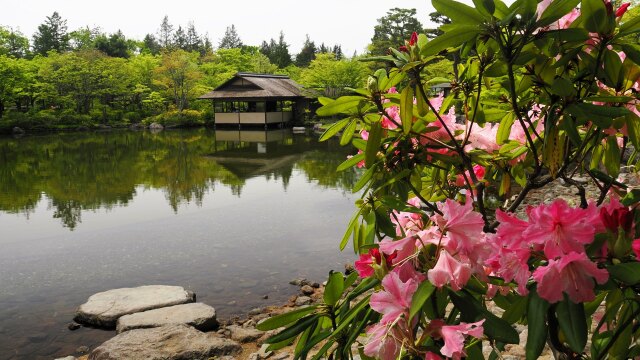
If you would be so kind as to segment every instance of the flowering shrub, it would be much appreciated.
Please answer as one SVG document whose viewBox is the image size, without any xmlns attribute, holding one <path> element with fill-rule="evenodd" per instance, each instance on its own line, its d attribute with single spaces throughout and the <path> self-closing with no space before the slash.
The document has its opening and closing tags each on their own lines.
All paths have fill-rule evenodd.
<svg viewBox="0 0 640 360">
<path fill-rule="evenodd" d="M 628 4 L 615 5 L 607 0 L 519 0 L 508 6 L 500 0 L 474 1 L 475 8 L 450 0 L 433 0 L 434 7 L 453 21 L 442 27 L 444 34 L 432 40 L 414 33 L 404 46 L 374 60 L 388 64 L 369 78 L 366 89 L 352 89 L 353 96 L 322 100 L 318 115 L 345 115 L 322 135 L 323 140 L 342 132 L 341 141 L 359 150 L 338 168 L 363 167 L 362 177 L 353 189 L 363 194 L 340 246 L 343 250 L 351 240 L 358 257 L 353 275 L 331 274 L 325 289 L 324 303 L 296 310 L 260 323 L 261 329 L 286 328 L 268 341 L 274 349 L 297 340 L 296 357 L 305 359 L 313 348 L 314 357 L 352 358 L 356 348 L 362 358 L 484 359 L 483 344 L 489 345 L 494 359 L 510 344 L 521 342 L 513 324 L 527 324 L 526 359 L 536 359 L 547 344 L 556 356 L 566 358 L 632 358 L 640 355 L 640 240 L 640 191 L 619 180 L 621 168 L 636 173 L 635 149 L 640 149 L 640 48 L 631 41 L 640 30 L 640 18 L 625 19 Z M 543 188 L 559 178 L 575 190 L 576 207 L 562 198 L 518 211 L 533 190 Z M 459 60 L 456 79 L 425 79 L 423 67 L 452 52 Z M 432 94 L 431 85 L 447 81 L 453 86 L 450 94 Z M 576 181 L 575 174 L 583 174 L 599 191 L 590 199 L 583 181 Z"/>
</svg>

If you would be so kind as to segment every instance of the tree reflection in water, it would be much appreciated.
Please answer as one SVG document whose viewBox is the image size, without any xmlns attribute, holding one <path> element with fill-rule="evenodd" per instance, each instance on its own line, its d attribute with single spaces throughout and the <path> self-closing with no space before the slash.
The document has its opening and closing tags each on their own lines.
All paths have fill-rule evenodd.
<svg viewBox="0 0 640 360">
<path fill-rule="evenodd" d="M 294 171 L 302 171 L 309 181 L 323 187 L 338 188 L 348 191 L 358 175 L 354 170 L 338 173 L 334 170 L 345 158 L 349 150 L 341 147 L 335 142 L 318 143 L 315 138 L 292 134 L 287 130 L 247 132 L 231 131 L 217 131 L 201 129 L 167 131 L 158 133 L 125 131 L 62 134 L 0 139 L 0 211 L 28 216 L 34 212 L 38 204 L 46 197 L 49 207 L 66 228 L 74 229 L 81 221 L 83 211 L 105 209 L 126 205 L 136 196 L 136 189 L 145 188 L 162 189 L 169 205 L 176 213 L 180 204 L 187 202 L 201 206 L 204 195 L 221 185 L 227 187 L 239 197 L 247 180 L 261 175 L 269 179 L 281 179 L 285 190 Z"/>
</svg>

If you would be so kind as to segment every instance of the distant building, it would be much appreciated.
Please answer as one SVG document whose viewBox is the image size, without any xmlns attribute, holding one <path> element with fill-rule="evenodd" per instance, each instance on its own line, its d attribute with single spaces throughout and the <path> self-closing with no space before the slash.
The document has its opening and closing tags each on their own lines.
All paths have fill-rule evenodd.
<svg viewBox="0 0 640 360">
<path fill-rule="evenodd" d="M 237 127 L 262 125 L 266 128 L 271 125 L 284 124 L 288 123 L 295 119 L 301 119 L 309 103 L 303 92 L 302 86 L 298 84 L 285 75 L 278 75 L 247 73 L 240 72 L 214 90 L 200 97 L 200 99 L 212 99 L 214 108 L 216 125 L 237 125 Z"/>
</svg>

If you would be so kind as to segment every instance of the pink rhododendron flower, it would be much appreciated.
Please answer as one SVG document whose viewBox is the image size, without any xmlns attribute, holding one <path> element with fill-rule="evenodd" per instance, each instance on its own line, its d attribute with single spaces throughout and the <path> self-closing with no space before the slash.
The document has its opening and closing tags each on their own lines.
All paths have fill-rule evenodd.
<svg viewBox="0 0 640 360">
<path fill-rule="evenodd" d="M 411 262 L 407 262 L 393 269 L 392 272 L 398 274 L 400 281 L 406 283 L 411 280 L 417 282 L 418 284 L 426 280 L 426 275 L 422 273 L 417 271 Z"/>
<path fill-rule="evenodd" d="M 500 224 L 496 230 L 496 235 L 495 239 L 498 245 L 512 249 L 518 249 L 522 248 L 526 249 L 529 247 L 523 235 L 524 231 L 529 227 L 529 223 L 516 217 L 515 215 L 509 214 L 499 209 L 496 212 L 496 219 Z"/>
<path fill-rule="evenodd" d="M 526 286 L 531 274 L 529 270 L 528 261 L 530 257 L 530 251 L 527 249 L 517 249 L 499 248 L 494 252 L 494 256 L 489 259 L 488 262 L 495 274 L 501 277 L 507 282 L 515 281 L 518 285 L 518 293 L 523 296 L 528 294 L 528 290 Z"/>
<path fill-rule="evenodd" d="M 602 284 L 607 281 L 609 274 L 605 269 L 599 269 L 596 264 L 589 259 L 585 253 L 572 252 L 557 260 L 549 260 L 548 265 L 539 267 L 534 271 L 533 276 L 534 280 L 538 283 L 538 293 L 540 297 L 552 303 L 563 300 L 563 292 L 567 294 L 570 300 L 576 303 L 592 301 L 595 297 L 594 290 L 594 279 L 598 284 Z"/>
<path fill-rule="evenodd" d="M 483 180 L 486 172 L 486 168 L 481 165 L 477 164 L 473 166 L 473 170 L 476 177 L 479 181 Z M 465 177 L 461 174 L 458 174 L 456 177 L 455 185 L 459 187 L 465 187 L 466 185 Z M 470 174 L 469 170 L 465 171 L 466 178 L 471 182 L 471 178 Z"/>
<path fill-rule="evenodd" d="M 465 335 L 480 339 L 483 337 L 484 331 L 483 327 L 484 319 L 473 323 L 461 323 L 458 325 L 445 325 L 444 320 L 436 319 L 430 322 L 428 330 L 436 338 L 442 338 L 444 341 L 444 346 L 440 349 L 441 354 L 449 358 L 457 360 L 466 355 L 464 348 Z"/>
<path fill-rule="evenodd" d="M 399 273 L 391 272 L 386 275 L 382 281 L 382 285 L 385 289 L 371 295 L 370 302 L 371 308 L 383 315 L 380 322 L 384 324 L 393 322 L 402 315 L 408 315 L 412 297 L 418 286 L 418 282 L 410 278 L 405 282 L 401 281 Z"/>
<path fill-rule="evenodd" d="M 355 261 L 354 266 L 360 277 L 363 278 L 369 277 L 373 275 L 375 270 L 373 266 L 382 264 L 383 258 L 380 252 L 377 248 L 371 248 L 368 253 L 360 255 L 359 260 Z M 390 268 L 392 264 L 391 264 L 396 255 L 392 253 L 383 257 L 387 268 Z"/>
<path fill-rule="evenodd" d="M 484 150 L 488 153 L 491 153 L 497 150 L 501 147 L 496 143 L 496 139 L 498 127 L 498 124 L 494 124 L 486 123 L 482 128 L 478 125 L 471 127 L 471 132 L 469 136 L 469 143 L 465 147 L 465 151 L 470 151 L 475 149 L 479 149 Z"/>
<path fill-rule="evenodd" d="M 525 231 L 523 235 L 529 242 L 543 246 L 545 254 L 550 260 L 571 252 L 584 252 L 584 245 L 589 244 L 594 240 L 595 230 L 594 226 L 588 221 L 590 213 L 586 210 L 578 208 L 571 208 L 563 199 L 558 199 L 550 205 L 540 205 L 536 207 L 529 207 L 527 210 L 530 225 Z"/>
<path fill-rule="evenodd" d="M 425 356 L 425 360 L 442 360 L 442 357 L 430 351 L 428 352 L 427 352 Z"/>
<path fill-rule="evenodd" d="M 632 243 L 632 249 L 635 255 L 637 260 L 640 260 L 640 239 L 634 239 Z"/>
<path fill-rule="evenodd" d="M 395 326 L 391 327 L 386 324 L 379 323 L 368 327 L 366 331 L 369 336 L 367 343 L 364 347 L 364 351 L 365 355 L 379 359 L 386 360 L 395 360 L 401 350 L 403 335 L 401 331 L 403 327 L 406 328 L 404 321 L 400 321 Z"/>
<path fill-rule="evenodd" d="M 450 246 L 453 247 L 467 255 L 471 254 L 480 240 L 484 224 L 483 220 L 481 215 L 473 210 L 473 203 L 468 193 L 466 203 L 462 205 L 455 201 L 448 199 L 442 204 L 437 205 L 443 215 L 436 214 L 432 217 L 435 223 L 437 224 L 441 231 L 446 232 L 450 240 Z"/>
<path fill-rule="evenodd" d="M 384 239 L 380 242 L 379 246 L 381 251 L 385 254 L 395 254 L 393 264 L 399 263 L 403 261 L 414 254 L 419 245 L 415 236 L 412 235 L 399 240 Z"/>
<path fill-rule="evenodd" d="M 446 250 L 442 250 L 438 258 L 436 265 L 431 269 L 427 273 L 429 281 L 437 287 L 441 288 L 448 283 L 454 291 L 459 291 L 468 281 L 472 273 L 471 267 L 457 260 L 452 256 Z"/>
</svg>

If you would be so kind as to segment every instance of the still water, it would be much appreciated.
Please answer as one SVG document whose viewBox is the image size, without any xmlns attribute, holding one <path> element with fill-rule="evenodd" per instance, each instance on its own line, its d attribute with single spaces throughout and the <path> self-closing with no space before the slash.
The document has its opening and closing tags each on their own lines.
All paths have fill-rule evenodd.
<svg viewBox="0 0 640 360">
<path fill-rule="evenodd" d="M 73 354 L 79 346 L 94 347 L 113 336 L 114 332 L 83 328 L 72 332 L 65 327 L 72 319 L 75 308 L 93 293 L 113 288 L 155 284 L 181 285 L 197 294 L 198 300 L 214 306 L 222 320 L 257 307 L 285 302 L 298 289 L 287 282 L 294 278 L 303 276 L 321 283 L 330 269 L 339 269 L 354 256 L 350 252 L 339 253 L 337 247 L 356 200 L 349 190 L 357 176 L 355 172 L 336 173 L 334 169 L 350 151 L 333 142 L 318 143 L 314 137 L 292 134 L 287 130 L 249 132 L 197 130 L 181 130 L 156 133 L 124 131 L 64 134 L 0 139 L 0 359 L 46 359 Z"/>
</svg>

